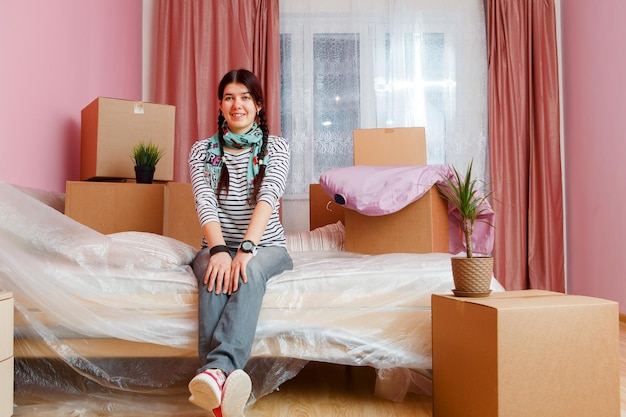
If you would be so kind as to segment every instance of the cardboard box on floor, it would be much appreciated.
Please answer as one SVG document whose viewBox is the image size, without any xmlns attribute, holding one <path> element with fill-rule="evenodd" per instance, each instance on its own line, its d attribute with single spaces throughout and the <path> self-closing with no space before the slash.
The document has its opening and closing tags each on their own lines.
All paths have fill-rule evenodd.
<svg viewBox="0 0 626 417">
<path fill-rule="evenodd" d="M 0 291 L 0 417 L 8 417 L 13 415 L 14 374 L 13 341 L 14 315 L 14 306 L 12 293 Z"/>
<path fill-rule="evenodd" d="M 551 417 L 556 416 L 579 417 L 599 416 L 616 417 L 620 415 L 619 339 L 619 316 L 618 303 L 602 299 L 535 290 L 494 293 L 486 298 L 458 298 L 451 295 L 432 295 L 433 364 L 433 397 L 434 415 L 438 417 L 503 417 L 518 416 Z"/>
<path fill-rule="evenodd" d="M 129 181 L 112 182 L 68 181 L 66 184 L 65 215 L 95 230 L 105 234 L 127 231 L 139 231 L 160 234 L 171 237 L 186 243 L 196 248 L 200 248 L 202 236 L 195 208 L 195 204 L 190 184 L 169 182 L 165 183 L 139 184 Z"/>
<path fill-rule="evenodd" d="M 1 291 L 0 289 L 0 360 L 4 360 L 13 357 L 13 339 L 14 317 L 14 309 L 13 296 L 11 292 Z"/>
<path fill-rule="evenodd" d="M 0 417 L 9 417 L 13 415 L 14 377 L 14 358 L 12 357 L 4 360 L 0 360 Z"/>
<path fill-rule="evenodd" d="M 111 98 L 98 97 L 81 111 L 81 153 L 80 180 L 119 178 L 135 178 L 134 163 L 131 158 L 132 150 L 140 141 L 157 145 L 164 149 L 163 158 L 157 163 L 154 179 L 160 181 L 173 181 L 174 154 L 175 106 Z"/>
<path fill-rule="evenodd" d="M 433 187 L 421 198 L 398 212 L 382 216 L 367 216 L 352 210 L 344 210 L 346 233 L 344 250 L 367 254 L 375 254 L 401 252 L 410 253 L 449 252 L 449 233 L 447 201 L 442 197 L 437 189 Z M 371 129 L 354 130 L 354 165 L 396 166 L 426 165 L 426 153 L 425 130 L 422 126 L 415 128 Z"/>
</svg>

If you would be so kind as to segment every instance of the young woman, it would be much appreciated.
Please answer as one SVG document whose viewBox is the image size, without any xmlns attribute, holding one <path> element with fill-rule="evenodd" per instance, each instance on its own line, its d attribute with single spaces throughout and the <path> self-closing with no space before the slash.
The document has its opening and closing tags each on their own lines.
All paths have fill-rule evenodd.
<svg viewBox="0 0 626 417">
<path fill-rule="evenodd" d="M 199 285 L 199 355 L 203 365 L 189 384 L 191 402 L 220 416 L 227 417 L 242 417 L 251 391 L 251 380 L 243 369 L 249 358 L 267 281 L 272 277 L 294 266 L 286 249 L 284 232 L 279 217 L 279 202 L 285 188 L 290 156 L 288 144 L 283 138 L 269 135 L 261 85 L 257 77 L 245 69 L 229 71 L 222 79 L 218 87 L 219 112 L 218 131 L 213 137 L 197 141 L 191 149 L 189 160 L 192 187 L 203 235 L 202 247 L 193 262 L 193 269 Z"/>
</svg>

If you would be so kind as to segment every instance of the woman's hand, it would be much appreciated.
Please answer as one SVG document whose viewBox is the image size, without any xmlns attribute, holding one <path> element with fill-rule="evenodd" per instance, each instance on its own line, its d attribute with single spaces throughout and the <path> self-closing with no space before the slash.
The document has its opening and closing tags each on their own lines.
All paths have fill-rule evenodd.
<svg viewBox="0 0 626 417">
<path fill-rule="evenodd" d="M 228 293 L 229 295 L 238 290 L 239 284 L 240 275 L 244 283 L 247 283 L 246 268 L 247 264 L 253 256 L 253 254 L 244 252 L 239 250 L 236 254 L 232 261 L 230 272 L 230 281 L 229 281 L 231 285 L 228 289 Z"/>
<path fill-rule="evenodd" d="M 207 285 L 207 291 L 212 292 L 215 288 L 215 294 L 226 293 L 229 291 L 232 286 L 231 277 L 232 276 L 231 271 L 232 258 L 228 252 L 219 252 L 210 257 L 207 269 L 204 278 L 204 284 Z"/>
</svg>

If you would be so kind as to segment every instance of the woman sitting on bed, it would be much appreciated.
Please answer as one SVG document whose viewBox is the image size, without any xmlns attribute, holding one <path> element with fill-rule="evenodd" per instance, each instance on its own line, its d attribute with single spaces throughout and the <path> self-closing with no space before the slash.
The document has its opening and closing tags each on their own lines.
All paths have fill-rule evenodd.
<svg viewBox="0 0 626 417">
<path fill-rule="evenodd" d="M 199 286 L 199 355 L 203 365 L 189 384 L 191 402 L 220 416 L 229 417 L 242 416 L 251 391 L 251 380 L 243 370 L 250 354 L 267 280 L 294 266 L 286 248 L 285 236 L 279 217 L 279 201 L 284 191 L 289 165 L 290 154 L 288 145 L 284 138 L 269 135 L 261 85 L 257 77 L 249 71 L 241 69 L 229 72 L 222 79 L 218 87 L 219 112 L 218 131 L 213 137 L 197 141 L 191 149 L 189 160 L 192 187 L 203 235 L 203 245 L 192 264 Z"/>
</svg>

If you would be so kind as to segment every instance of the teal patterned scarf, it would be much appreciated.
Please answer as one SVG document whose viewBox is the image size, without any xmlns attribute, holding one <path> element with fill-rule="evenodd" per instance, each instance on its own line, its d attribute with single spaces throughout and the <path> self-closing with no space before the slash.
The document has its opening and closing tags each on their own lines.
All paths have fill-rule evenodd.
<svg viewBox="0 0 626 417">
<path fill-rule="evenodd" d="M 266 165 L 266 156 L 259 156 L 263 141 L 263 132 L 255 122 L 252 127 L 247 133 L 241 134 L 234 133 L 229 130 L 225 121 L 222 126 L 223 138 L 227 147 L 237 149 L 252 148 L 247 170 L 248 198 L 252 195 L 254 179 L 260 170 L 260 165 Z M 217 133 L 209 139 L 205 164 L 205 179 L 210 186 L 215 190 L 217 190 L 223 164 L 223 157 L 219 142 L 219 135 Z"/>
</svg>

